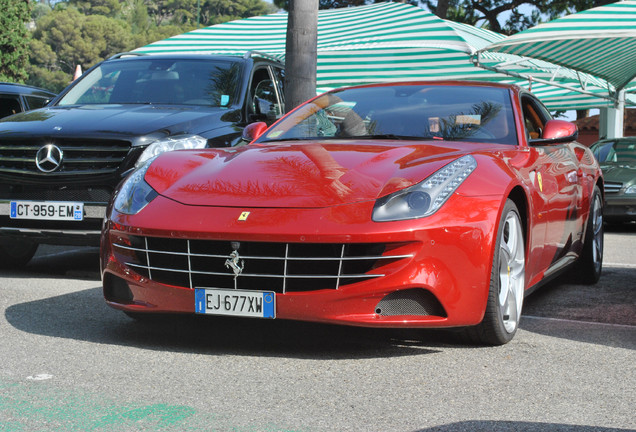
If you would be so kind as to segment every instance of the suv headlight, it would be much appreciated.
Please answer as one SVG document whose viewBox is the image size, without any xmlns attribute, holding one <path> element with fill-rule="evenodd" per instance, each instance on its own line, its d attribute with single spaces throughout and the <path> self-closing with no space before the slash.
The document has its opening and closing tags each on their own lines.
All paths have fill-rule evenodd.
<svg viewBox="0 0 636 432">
<path fill-rule="evenodd" d="M 188 149 L 198 149 L 205 148 L 207 144 L 207 139 L 197 135 L 176 135 L 178 136 L 168 137 L 154 142 L 147 147 L 136 162 L 135 167 L 137 168 L 143 165 L 149 159 L 164 152 L 175 150 Z"/>
<path fill-rule="evenodd" d="M 627 187 L 625 191 L 625 194 L 636 194 L 636 185 L 632 185 L 628 187 Z"/>
<path fill-rule="evenodd" d="M 376 222 L 397 221 L 424 217 L 435 213 L 473 171 L 477 167 L 477 163 L 473 156 L 467 155 L 453 161 L 437 171 L 422 182 L 384 197 L 377 200 L 374 207 L 372 219 Z"/>
<path fill-rule="evenodd" d="M 136 214 L 155 198 L 158 194 L 149 184 L 145 182 L 144 178 L 147 171 L 153 160 L 148 160 L 146 164 L 140 168 L 132 172 L 124 181 L 120 189 L 115 198 L 113 205 L 118 212 L 131 215 Z"/>
</svg>

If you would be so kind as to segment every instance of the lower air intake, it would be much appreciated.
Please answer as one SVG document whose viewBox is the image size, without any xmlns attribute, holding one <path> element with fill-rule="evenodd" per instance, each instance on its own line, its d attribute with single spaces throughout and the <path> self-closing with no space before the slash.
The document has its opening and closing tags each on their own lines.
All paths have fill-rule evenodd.
<svg viewBox="0 0 636 432">
<path fill-rule="evenodd" d="M 434 295 L 425 289 L 418 288 L 396 291 L 386 296 L 376 305 L 376 314 L 383 316 L 414 315 L 425 316 L 437 316 L 446 317 L 447 315 L 442 306 Z"/>
</svg>

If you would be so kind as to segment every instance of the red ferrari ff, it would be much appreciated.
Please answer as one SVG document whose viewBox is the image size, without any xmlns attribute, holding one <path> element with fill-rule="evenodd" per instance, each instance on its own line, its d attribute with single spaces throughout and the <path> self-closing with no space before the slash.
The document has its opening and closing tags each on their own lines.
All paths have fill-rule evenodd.
<svg viewBox="0 0 636 432">
<path fill-rule="evenodd" d="M 583 283 L 595 283 L 601 275 L 603 247 L 603 178 L 591 151 L 575 141 L 578 133 L 574 124 L 554 119 L 534 95 L 514 86 L 468 82 L 409 82 L 353 87 L 331 91 L 306 102 L 267 129 L 263 123 L 251 124 L 243 134 L 252 143 L 234 148 L 175 151 L 158 155 L 123 181 L 111 202 L 103 230 L 101 258 L 104 298 L 109 305 L 133 316 L 167 312 L 285 319 L 380 327 L 459 327 L 473 342 L 502 345 L 512 339 L 519 324 L 524 296 L 550 278 L 568 269 Z"/>
</svg>

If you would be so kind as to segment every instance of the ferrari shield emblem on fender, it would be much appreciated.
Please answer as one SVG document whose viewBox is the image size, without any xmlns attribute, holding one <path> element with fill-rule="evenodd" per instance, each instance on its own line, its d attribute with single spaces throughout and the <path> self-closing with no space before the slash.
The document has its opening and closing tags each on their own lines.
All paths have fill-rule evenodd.
<svg viewBox="0 0 636 432">
<path fill-rule="evenodd" d="M 238 219 L 238 221 L 246 221 L 250 213 L 251 212 L 244 211 L 246 212 L 242 212 Z"/>
<path fill-rule="evenodd" d="M 541 192 L 543 191 L 542 178 L 542 176 L 540 172 L 537 172 L 537 177 L 539 188 Z"/>
</svg>

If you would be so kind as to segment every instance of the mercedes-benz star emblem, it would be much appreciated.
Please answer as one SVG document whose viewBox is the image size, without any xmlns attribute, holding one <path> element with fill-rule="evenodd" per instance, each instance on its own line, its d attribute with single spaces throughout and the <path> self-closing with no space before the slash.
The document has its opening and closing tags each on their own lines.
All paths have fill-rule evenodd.
<svg viewBox="0 0 636 432">
<path fill-rule="evenodd" d="M 35 162 L 38 169 L 43 172 L 48 173 L 52 172 L 58 169 L 62 165 L 63 154 L 62 150 L 58 147 L 52 144 L 47 144 L 38 150 Z"/>
</svg>

